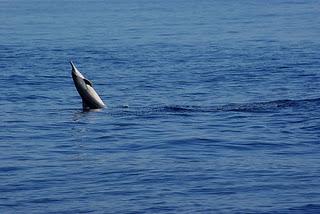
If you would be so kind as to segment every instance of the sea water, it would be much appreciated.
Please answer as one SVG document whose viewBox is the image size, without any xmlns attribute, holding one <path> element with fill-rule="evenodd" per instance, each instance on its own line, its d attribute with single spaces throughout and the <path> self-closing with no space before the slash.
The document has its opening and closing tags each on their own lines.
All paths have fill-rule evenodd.
<svg viewBox="0 0 320 214">
<path fill-rule="evenodd" d="M 0 213 L 315 213 L 320 212 L 320 71 L 320 5 L 319 1 L 285 0 L 253 1 L 221 0 L 178 0 L 168 1 L 146 0 L 74 1 L 0 0 L 0 108 Z M 83 112 L 80 98 L 72 82 L 70 60 L 74 62 L 80 71 L 90 80 L 108 107 L 98 112 Z"/>
</svg>

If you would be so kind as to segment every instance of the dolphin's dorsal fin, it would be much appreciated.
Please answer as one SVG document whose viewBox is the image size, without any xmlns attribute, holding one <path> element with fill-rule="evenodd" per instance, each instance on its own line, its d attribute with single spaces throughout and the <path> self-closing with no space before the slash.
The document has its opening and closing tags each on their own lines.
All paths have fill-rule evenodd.
<svg viewBox="0 0 320 214">
<path fill-rule="evenodd" d="M 90 87 L 94 87 L 91 85 L 93 85 L 91 81 L 87 79 L 83 79 L 86 84 L 92 86 Z"/>
</svg>

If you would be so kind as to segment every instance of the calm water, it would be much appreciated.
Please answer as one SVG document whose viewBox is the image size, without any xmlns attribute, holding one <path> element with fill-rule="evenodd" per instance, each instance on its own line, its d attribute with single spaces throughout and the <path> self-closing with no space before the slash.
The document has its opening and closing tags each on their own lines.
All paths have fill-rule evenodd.
<svg viewBox="0 0 320 214">
<path fill-rule="evenodd" d="M 315 213 L 320 212 L 320 71 L 320 15 L 320 1 L 286 0 L 254 1 L 216 0 L 159 1 L 155 0 L 69 1 L 36 1 L 0 0 L 0 105 L 2 109 L 0 116 L 0 213 Z M 82 105 L 71 78 L 69 60 L 73 60 L 78 67 L 93 83 L 109 107 L 99 112 L 82 112 Z"/>
</svg>

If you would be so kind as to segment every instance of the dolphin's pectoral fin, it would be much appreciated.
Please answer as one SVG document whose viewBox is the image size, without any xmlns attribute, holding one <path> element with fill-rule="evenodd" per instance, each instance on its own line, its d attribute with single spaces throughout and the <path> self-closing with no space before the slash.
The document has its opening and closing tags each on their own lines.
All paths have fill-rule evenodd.
<svg viewBox="0 0 320 214">
<path fill-rule="evenodd" d="M 83 79 L 86 84 L 91 86 L 92 88 L 93 86 L 93 85 L 91 81 L 87 79 Z"/>
</svg>

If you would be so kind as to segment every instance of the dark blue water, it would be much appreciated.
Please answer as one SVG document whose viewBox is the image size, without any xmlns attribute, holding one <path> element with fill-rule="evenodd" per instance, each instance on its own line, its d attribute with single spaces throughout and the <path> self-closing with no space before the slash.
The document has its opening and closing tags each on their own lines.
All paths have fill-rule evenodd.
<svg viewBox="0 0 320 214">
<path fill-rule="evenodd" d="M 0 213 L 320 213 L 320 108 L 320 5 L 319 1 L 287 0 L 254 1 L 220 0 L 157 1 L 153 0 L 69 1 L 1 0 L 0 5 L 0 122 Z M 69 60 L 73 60 L 80 70 L 91 80 L 108 107 L 100 112 L 82 112 L 82 105 L 71 78 Z"/>
</svg>

